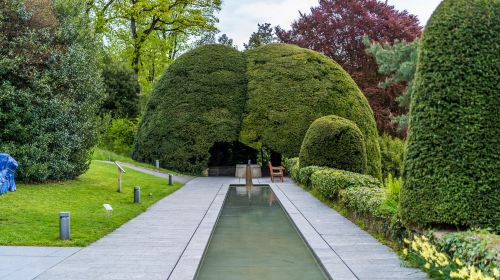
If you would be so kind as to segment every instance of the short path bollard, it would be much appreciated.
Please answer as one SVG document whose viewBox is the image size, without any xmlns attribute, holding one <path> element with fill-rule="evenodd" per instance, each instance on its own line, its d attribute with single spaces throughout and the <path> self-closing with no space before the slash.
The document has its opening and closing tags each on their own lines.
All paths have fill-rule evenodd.
<svg viewBox="0 0 500 280">
<path fill-rule="evenodd" d="M 168 176 L 168 185 L 171 186 L 173 185 L 173 176 L 174 175 L 170 174 Z"/>
<path fill-rule="evenodd" d="M 138 186 L 134 187 L 134 203 L 140 203 L 140 188 L 141 187 Z"/>
<path fill-rule="evenodd" d="M 155 163 L 156 169 L 160 169 L 160 160 L 155 160 Z"/>
<path fill-rule="evenodd" d="M 60 240 L 70 240 L 70 212 L 60 212 Z"/>
</svg>

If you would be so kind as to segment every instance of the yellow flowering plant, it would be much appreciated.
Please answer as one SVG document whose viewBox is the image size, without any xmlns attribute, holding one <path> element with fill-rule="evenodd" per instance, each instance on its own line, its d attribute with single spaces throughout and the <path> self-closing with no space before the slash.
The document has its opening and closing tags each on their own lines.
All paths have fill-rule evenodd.
<svg viewBox="0 0 500 280">
<path fill-rule="evenodd" d="M 415 236 L 413 240 L 403 239 L 408 248 L 403 249 L 403 253 L 409 262 L 419 267 L 433 278 L 436 279 L 450 280 L 459 279 L 482 280 L 496 280 L 500 279 L 500 272 L 497 268 L 493 269 L 493 275 L 489 275 L 472 265 L 465 265 L 460 259 L 456 258 L 451 259 L 448 255 L 438 251 L 438 249 L 430 241 L 426 236 Z"/>
</svg>

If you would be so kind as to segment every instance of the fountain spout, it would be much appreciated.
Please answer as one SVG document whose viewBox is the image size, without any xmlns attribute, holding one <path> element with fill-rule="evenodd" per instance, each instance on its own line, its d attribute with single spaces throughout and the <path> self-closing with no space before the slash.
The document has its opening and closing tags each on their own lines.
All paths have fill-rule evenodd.
<svg viewBox="0 0 500 280">
<path fill-rule="evenodd" d="M 246 177 L 245 175 L 246 181 L 246 185 L 249 201 L 251 198 L 251 193 L 253 185 L 252 176 L 251 161 L 249 160 L 246 167 Z"/>
</svg>

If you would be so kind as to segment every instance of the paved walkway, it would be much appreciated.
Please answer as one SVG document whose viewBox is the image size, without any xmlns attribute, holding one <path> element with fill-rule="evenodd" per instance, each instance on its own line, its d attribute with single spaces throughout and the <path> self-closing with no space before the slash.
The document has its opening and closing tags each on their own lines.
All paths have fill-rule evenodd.
<svg viewBox="0 0 500 280">
<path fill-rule="evenodd" d="M 169 174 L 168 173 L 160 172 L 151 168 L 148 168 L 135 165 L 129 163 L 121 162 L 117 162 L 121 165 L 134 170 L 144 173 L 163 178 L 168 179 Z M 192 180 L 194 178 L 192 177 L 176 175 L 172 174 L 173 178 L 174 181 L 184 183 L 184 184 Z M 96 161 L 114 164 L 114 162 L 113 161 L 101 160 L 96 160 Z"/>
<path fill-rule="evenodd" d="M 72 251 L 60 252 L 60 257 L 42 268 L 21 274 L 0 275 L 0 279 L 32 279 L 34 274 L 39 276 L 34 279 L 164 279 L 192 279 L 203 254 L 224 199 L 229 184 L 243 183 L 240 179 L 219 177 L 205 177 L 191 180 L 184 187 L 153 205 L 145 212 L 105 237 L 85 248 L 77 248 Z M 288 180 L 284 183 L 271 184 L 274 191 L 290 216 L 325 268 L 335 280 L 350 279 L 427 279 L 423 273 L 415 269 L 401 267 L 397 255 L 348 220 L 320 202 L 299 187 Z M 17 256 L 21 252 L 27 252 L 23 247 L 15 247 L 12 254 Z M 255 179 L 253 183 L 269 183 L 269 179 Z M 31 267 L 27 257 L 26 264 L 26 271 Z M 4 260 L 0 254 L 0 265 Z M 0 252 L 7 247 L 0 247 Z"/>
<path fill-rule="evenodd" d="M 131 169 L 155 176 L 167 179 L 169 174 L 157 171 L 153 169 L 134 165 L 132 164 L 121 162 L 117 162 L 121 165 Z M 172 175 L 174 181 L 184 183 L 184 184 L 192 180 L 193 178 L 191 177 L 175 175 Z"/>
</svg>

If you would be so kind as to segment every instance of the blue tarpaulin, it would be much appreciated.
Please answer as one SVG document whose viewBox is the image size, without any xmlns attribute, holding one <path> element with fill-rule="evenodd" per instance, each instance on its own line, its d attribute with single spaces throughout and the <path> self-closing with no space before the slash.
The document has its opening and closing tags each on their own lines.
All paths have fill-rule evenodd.
<svg viewBox="0 0 500 280">
<path fill-rule="evenodd" d="M 12 192 L 16 190 L 15 179 L 15 173 L 17 169 L 18 165 L 17 161 L 8 154 L 0 153 L 0 195 L 5 193 L 8 191 Z"/>
</svg>

